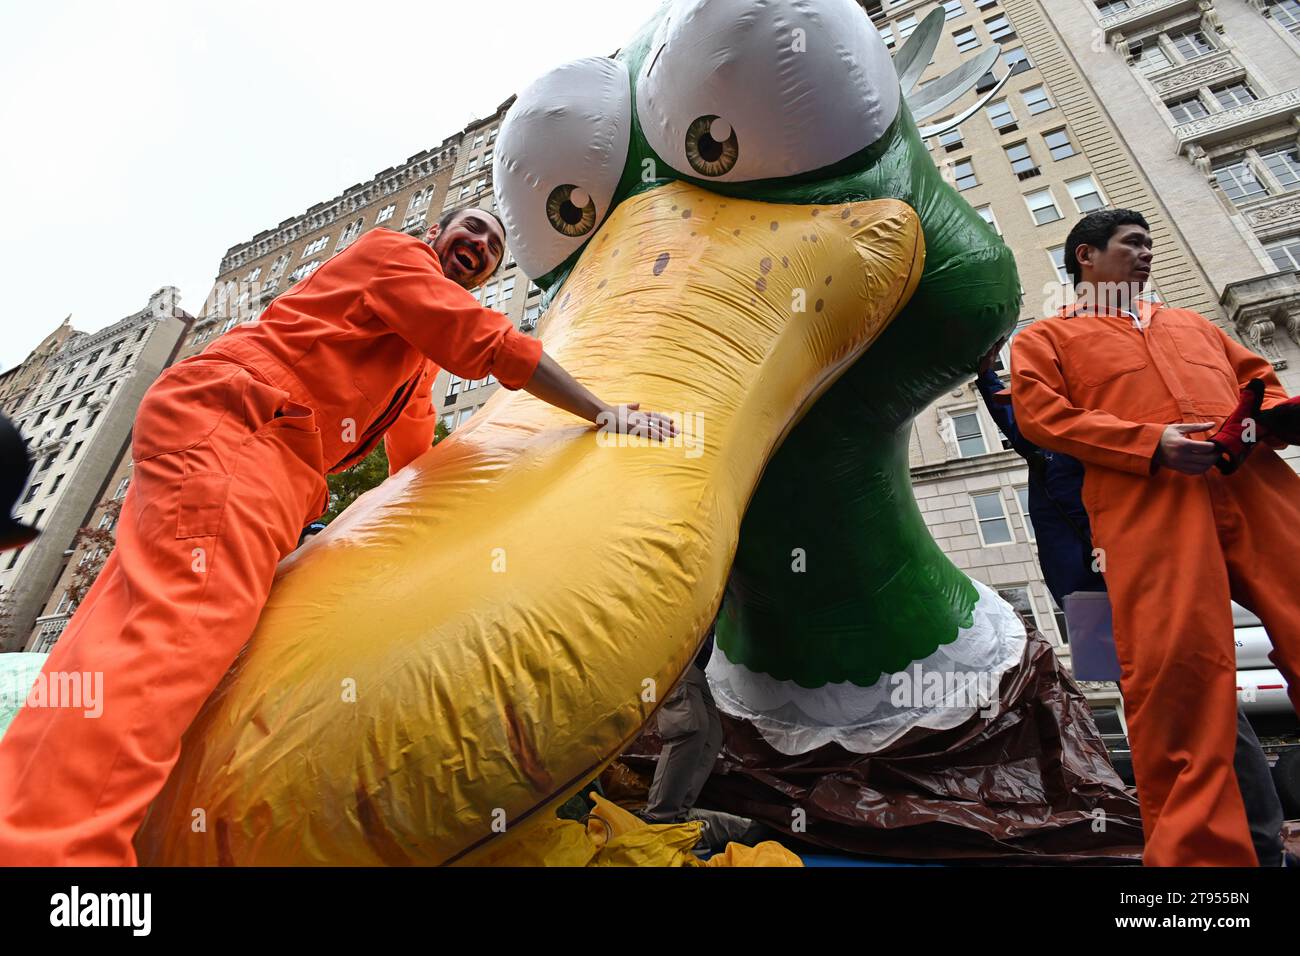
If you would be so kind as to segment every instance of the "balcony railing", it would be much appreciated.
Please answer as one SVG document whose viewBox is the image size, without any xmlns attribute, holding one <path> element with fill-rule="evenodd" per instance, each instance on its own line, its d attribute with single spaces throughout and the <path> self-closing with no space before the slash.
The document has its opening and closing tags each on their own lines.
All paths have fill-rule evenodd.
<svg viewBox="0 0 1300 956">
<path fill-rule="evenodd" d="M 1181 152 L 1190 143 L 1203 145 L 1233 138 L 1276 124 L 1285 118 L 1300 127 L 1300 89 L 1293 89 L 1225 110 L 1177 126 L 1173 129 Z"/>
</svg>

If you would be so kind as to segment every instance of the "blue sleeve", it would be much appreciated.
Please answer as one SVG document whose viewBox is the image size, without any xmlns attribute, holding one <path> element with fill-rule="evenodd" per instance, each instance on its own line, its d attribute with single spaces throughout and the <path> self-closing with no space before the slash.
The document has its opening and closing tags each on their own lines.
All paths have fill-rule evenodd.
<svg viewBox="0 0 1300 956">
<path fill-rule="evenodd" d="M 993 399 L 994 394 L 1005 388 L 1005 384 L 991 368 L 977 377 L 976 384 L 987 409 L 999 429 L 1010 442 L 1019 455 L 1027 459 L 1039 453 L 1040 449 L 1022 436 L 1016 424 L 1013 408 L 1010 404 L 1003 405 L 996 403 Z"/>
</svg>

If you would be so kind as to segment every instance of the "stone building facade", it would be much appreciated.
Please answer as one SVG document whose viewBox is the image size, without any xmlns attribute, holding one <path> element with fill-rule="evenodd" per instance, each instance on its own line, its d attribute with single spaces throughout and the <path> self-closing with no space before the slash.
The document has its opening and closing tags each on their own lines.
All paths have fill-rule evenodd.
<svg viewBox="0 0 1300 956">
<path fill-rule="evenodd" d="M 0 555 L 0 589 L 9 604 L 3 651 L 51 643 L 71 611 L 65 604 L 53 618 L 46 614 L 52 591 L 67 572 L 77 531 L 90 519 L 129 442 L 135 412 L 146 389 L 172 360 L 190 317 L 178 308 L 176 289 L 166 286 L 153 294 L 144 309 L 94 333 L 73 332 L 45 362 L 43 377 L 16 411 L 15 421 L 27 442 L 34 464 L 30 480 L 16 507 L 15 515 L 39 527 L 42 535 L 26 547 Z"/>
</svg>

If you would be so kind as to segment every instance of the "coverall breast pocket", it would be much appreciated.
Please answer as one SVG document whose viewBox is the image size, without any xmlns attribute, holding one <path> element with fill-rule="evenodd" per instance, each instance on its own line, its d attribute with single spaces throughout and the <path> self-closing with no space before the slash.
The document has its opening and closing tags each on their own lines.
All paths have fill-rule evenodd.
<svg viewBox="0 0 1300 956">
<path fill-rule="evenodd" d="M 1084 386 L 1093 387 L 1105 384 L 1124 375 L 1144 369 L 1149 364 L 1141 343 L 1121 333 L 1104 332 L 1076 336 L 1066 343 L 1064 349 L 1069 376 Z"/>
<path fill-rule="evenodd" d="M 137 412 L 132 434 L 132 457 L 138 462 L 192 448 L 207 440 L 232 410 L 238 411 L 242 406 L 240 395 L 249 378 L 248 373 L 236 366 L 220 362 L 198 362 L 172 366 L 147 391 Z"/>
<path fill-rule="evenodd" d="M 1230 387 L 1234 394 L 1238 389 L 1235 373 L 1223 351 L 1222 345 L 1212 333 L 1192 327 L 1182 326 L 1170 326 L 1168 333 L 1178 352 L 1185 362 L 1202 367 L 1215 370 Z M 1203 399 L 1212 395 L 1202 395 Z"/>
</svg>

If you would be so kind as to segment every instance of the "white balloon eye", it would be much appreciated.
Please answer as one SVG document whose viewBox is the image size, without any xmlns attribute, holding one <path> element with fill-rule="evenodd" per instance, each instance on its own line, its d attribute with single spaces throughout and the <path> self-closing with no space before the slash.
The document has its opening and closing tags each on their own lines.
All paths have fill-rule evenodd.
<svg viewBox="0 0 1300 956">
<path fill-rule="evenodd" d="M 608 214 L 627 157 L 631 127 L 630 77 L 622 61 L 593 57 L 567 63 L 537 80 L 520 94 L 503 121 L 494 157 L 494 191 L 511 250 L 523 271 L 533 279 L 555 269 L 584 244 Z"/>
<path fill-rule="evenodd" d="M 900 91 L 890 55 L 866 14 L 853 0 L 820 0 L 815 5 L 797 0 L 673 0 L 653 40 L 636 85 L 637 111 L 647 140 L 656 153 L 684 175 L 723 181 L 744 181 L 783 177 L 815 171 L 853 155 L 879 139 L 899 112 Z"/>
</svg>

